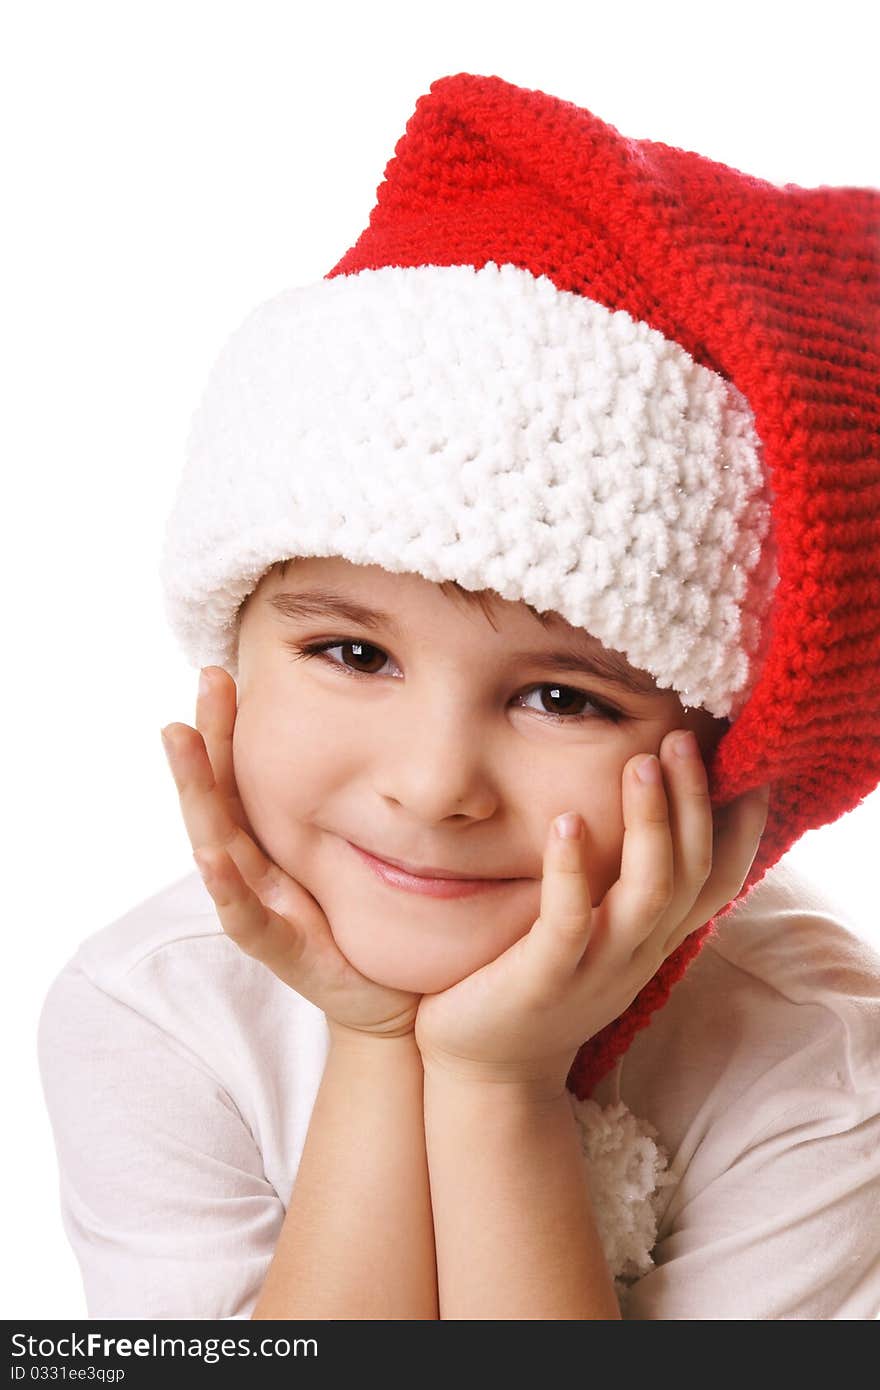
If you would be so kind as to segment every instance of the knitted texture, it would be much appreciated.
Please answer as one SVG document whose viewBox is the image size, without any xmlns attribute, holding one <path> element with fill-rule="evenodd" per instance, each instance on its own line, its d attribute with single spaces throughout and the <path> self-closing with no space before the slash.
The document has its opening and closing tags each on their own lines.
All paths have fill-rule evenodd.
<svg viewBox="0 0 880 1390">
<path fill-rule="evenodd" d="M 771 783 L 767 828 L 739 897 L 753 887 L 802 834 L 853 810 L 880 782 L 880 191 L 868 188 L 776 186 L 691 152 L 643 139 L 631 139 L 572 103 L 489 76 L 460 74 L 439 79 L 418 102 L 386 170 L 367 229 L 329 273 L 333 276 L 390 266 L 509 263 L 648 324 L 737 387 L 751 405 L 774 495 L 774 531 L 778 575 L 762 669 L 747 701 L 708 766 L 713 805 L 719 807 L 751 788 Z M 587 1095 L 664 1002 L 713 927 L 711 923 L 690 935 L 620 1017 L 582 1047 L 568 1080 L 579 1096 Z"/>
</svg>

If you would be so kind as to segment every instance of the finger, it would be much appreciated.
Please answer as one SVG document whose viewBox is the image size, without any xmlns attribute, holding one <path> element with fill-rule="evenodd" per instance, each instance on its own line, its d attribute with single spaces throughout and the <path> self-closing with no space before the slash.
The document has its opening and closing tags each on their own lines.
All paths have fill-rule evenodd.
<svg viewBox="0 0 880 1390">
<path fill-rule="evenodd" d="M 649 935 L 643 939 L 631 955 L 631 963 L 648 979 L 676 946 L 698 924 L 684 925 L 711 872 L 714 848 L 714 824 L 706 770 L 695 735 L 687 730 L 678 730 L 666 736 L 661 745 L 660 756 L 667 796 L 667 804 L 673 853 L 673 871 L 672 894 L 668 905 Z"/>
<path fill-rule="evenodd" d="M 201 669 L 196 707 L 196 725 L 203 738 L 219 793 L 227 800 L 232 818 L 254 839 L 252 830 L 238 791 L 234 770 L 233 751 L 233 733 L 237 709 L 237 694 L 235 682 L 222 667 L 208 666 Z"/>
<path fill-rule="evenodd" d="M 297 974 L 296 967 L 301 959 L 306 942 L 305 932 L 297 928 L 296 924 L 267 906 L 245 880 L 235 863 L 224 851 L 212 848 L 193 851 L 193 855 L 206 887 L 214 902 L 223 930 L 242 951 L 264 963 L 289 984 L 295 985 Z"/>
<path fill-rule="evenodd" d="M 253 879 L 262 876 L 270 880 L 274 869 L 272 863 L 233 816 L 227 799 L 219 791 L 201 733 L 184 724 L 172 723 L 162 731 L 167 757 L 177 789 L 183 819 L 193 849 L 223 849 L 234 856 L 237 864 Z"/>
<path fill-rule="evenodd" d="M 284 878 L 273 864 L 272 873 L 256 883 L 248 880 L 238 864 L 222 850 L 199 850 L 192 853 L 213 900 L 224 931 L 242 951 L 265 964 L 285 983 L 323 1009 L 330 991 L 344 992 L 350 966 L 341 957 L 326 916 L 317 901 L 296 881 Z M 277 909 L 267 899 L 267 893 L 273 896 Z M 274 874 L 281 880 L 276 885 Z"/>
<path fill-rule="evenodd" d="M 539 915 L 527 937 L 527 957 L 533 983 L 541 994 L 553 994 L 559 986 L 575 974 L 589 940 L 592 920 L 592 905 L 585 860 L 586 837 L 583 821 L 578 813 L 569 813 L 555 819 L 549 829 L 544 854 Z M 571 827 L 577 832 L 574 836 L 561 836 L 557 827 L 570 818 Z"/>
<path fill-rule="evenodd" d="M 686 918 L 676 930 L 670 943 L 670 950 L 676 949 L 687 935 L 710 920 L 725 906 L 737 898 L 752 866 L 759 847 L 768 816 L 770 789 L 768 785 L 752 790 L 714 812 L 713 855 L 713 868 L 703 888 Z"/>
<path fill-rule="evenodd" d="M 624 833 L 620 875 L 602 901 L 601 948 L 625 951 L 626 962 L 650 936 L 670 905 L 674 889 L 674 855 L 668 805 L 661 765 L 655 755 L 640 755 L 626 763 L 623 776 L 623 803 Z M 656 771 L 657 780 L 643 780 L 637 773 L 647 767 L 649 778 Z"/>
<path fill-rule="evenodd" d="M 673 897 L 665 915 L 670 922 L 677 923 L 683 919 L 693 906 L 712 870 L 714 847 L 714 822 L 706 768 L 696 738 L 692 732 L 678 730 L 666 737 L 661 745 L 660 756 L 666 788 L 674 859 Z"/>
</svg>

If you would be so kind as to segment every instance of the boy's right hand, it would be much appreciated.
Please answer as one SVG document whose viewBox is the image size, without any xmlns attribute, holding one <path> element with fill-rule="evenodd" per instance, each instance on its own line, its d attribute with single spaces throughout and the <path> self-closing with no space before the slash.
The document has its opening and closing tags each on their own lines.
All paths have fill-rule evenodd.
<svg viewBox="0 0 880 1390">
<path fill-rule="evenodd" d="M 232 737 L 237 709 L 236 682 L 222 667 L 206 667 L 209 689 L 196 700 L 196 730 L 185 724 L 171 723 L 163 731 L 166 753 L 179 796 L 182 813 L 196 860 L 224 931 L 243 952 L 261 961 L 289 986 L 324 1011 L 334 1039 L 348 1032 L 397 1037 L 413 1032 L 420 996 L 380 985 L 359 973 L 337 946 L 325 914 L 314 897 L 269 858 L 256 843 L 235 783 Z"/>
</svg>

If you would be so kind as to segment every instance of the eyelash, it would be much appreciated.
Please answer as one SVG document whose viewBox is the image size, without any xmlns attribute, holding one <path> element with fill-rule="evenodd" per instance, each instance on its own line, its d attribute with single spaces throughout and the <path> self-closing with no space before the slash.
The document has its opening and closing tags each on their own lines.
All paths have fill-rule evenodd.
<svg viewBox="0 0 880 1390">
<path fill-rule="evenodd" d="M 588 700 L 596 710 L 596 714 L 563 715 L 533 710 L 539 717 L 557 724 L 587 723 L 598 719 L 617 724 L 626 717 L 622 711 L 580 689 L 554 682 L 545 682 L 529 687 L 525 694 L 548 687 L 571 692 Z M 347 676 L 371 679 L 377 673 L 359 672 L 355 671 L 327 655 L 328 651 L 338 647 L 353 645 L 368 647 L 388 657 L 382 648 L 358 639 L 333 639 L 312 643 L 299 643 L 289 640 L 285 644 L 294 654 L 294 659 L 307 659 L 318 657 Z"/>
</svg>

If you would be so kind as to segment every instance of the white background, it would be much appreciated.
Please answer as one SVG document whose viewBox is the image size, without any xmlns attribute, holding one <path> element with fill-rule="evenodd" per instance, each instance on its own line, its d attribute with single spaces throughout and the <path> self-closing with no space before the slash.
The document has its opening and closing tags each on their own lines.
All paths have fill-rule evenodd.
<svg viewBox="0 0 880 1390">
<path fill-rule="evenodd" d="M 51 3 L 7 5 L 0 35 L 4 198 L 2 275 L 4 657 L 3 709 L 6 966 L 4 972 L 3 1318 L 84 1317 L 79 1271 L 60 1224 L 55 1156 L 36 1065 L 35 1024 L 49 981 L 81 940 L 194 867 L 158 731 L 169 721 L 194 722 L 195 679 L 164 624 L 157 573 L 162 527 L 173 497 L 189 419 L 211 362 L 226 336 L 263 298 L 324 276 L 365 227 L 386 164 L 416 102 L 436 77 L 461 71 L 492 75 L 584 105 L 623 133 L 690 149 L 776 183 L 880 185 L 877 148 L 876 33 L 863 0 L 836 0 L 836 4 L 542 3 L 347 4 L 167 2 Z M 838 900 L 852 927 L 880 948 L 875 885 L 880 806 L 876 792 L 858 810 L 805 837 L 789 856 Z"/>
</svg>

